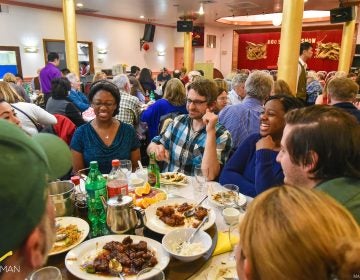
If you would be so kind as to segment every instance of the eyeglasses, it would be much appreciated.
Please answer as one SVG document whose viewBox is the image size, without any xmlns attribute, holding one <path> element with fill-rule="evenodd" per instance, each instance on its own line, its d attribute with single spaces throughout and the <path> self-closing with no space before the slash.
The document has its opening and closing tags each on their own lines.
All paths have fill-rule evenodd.
<svg viewBox="0 0 360 280">
<path fill-rule="evenodd" d="M 105 103 L 99 102 L 94 102 L 91 104 L 95 107 L 99 107 L 98 108 L 102 106 L 104 106 L 108 108 L 113 106 L 116 104 L 112 102 L 103 102 Z"/>
<path fill-rule="evenodd" d="M 194 106 L 200 106 L 200 105 L 205 103 L 208 101 L 204 100 L 206 101 L 196 100 L 186 99 L 187 104 L 189 104 L 190 106 L 191 102 Z"/>
</svg>

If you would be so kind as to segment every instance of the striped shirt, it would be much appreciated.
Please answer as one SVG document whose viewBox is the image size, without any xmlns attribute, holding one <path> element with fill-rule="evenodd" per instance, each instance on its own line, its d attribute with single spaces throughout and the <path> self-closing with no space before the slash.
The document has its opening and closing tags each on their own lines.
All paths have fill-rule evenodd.
<svg viewBox="0 0 360 280">
<path fill-rule="evenodd" d="M 187 175 L 194 175 L 195 166 L 201 164 L 205 148 L 206 138 L 206 127 L 198 131 L 193 131 L 191 124 L 191 118 L 187 115 L 181 115 L 174 118 L 174 122 L 170 123 L 165 132 L 162 134 L 153 138 L 152 142 L 163 145 L 169 152 L 170 156 L 170 161 L 165 166 L 164 171 L 179 171 L 183 172 Z M 217 123 L 215 127 L 216 133 L 216 143 L 217 157 L 220 164 L 223 165 L 228 158 L 231 150 L 231 137 L 229 132 L 221 124 Z"/>
<path fill-rule="evenodd" d="M 264 111 L 261 101 L 255 98 L 250 97 L 246 96 L 242 103 L 235 105 L 226 106 L 220 113 L 219 118 L 219 122 L 224 125 L 226 129 L 230 132 L 233 142 L 233 151 L 250 135 L 255 133 L 259 133 L 260 125 L 260 114 Z"/>
</svg>

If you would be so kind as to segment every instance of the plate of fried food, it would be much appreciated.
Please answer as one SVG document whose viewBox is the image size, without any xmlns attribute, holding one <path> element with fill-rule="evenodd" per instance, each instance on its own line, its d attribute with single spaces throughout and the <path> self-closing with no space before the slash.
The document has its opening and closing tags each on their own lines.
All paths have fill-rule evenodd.
<svg viewBox="0 0 360 280">
<path fill-rule="evenodd" d="M 67 251 L 73 248 L 85 240 L 89 232 L 89 224 L 84 220 L 80 218 L 74 217 L 58 217 L 55 219 L 56 227 L 56 239 L 54 244 L 49 254 L 50 256 L 62 253 Z"/>
<path fill-rule="evenodd" d="M 160 201 L 165 200 L 167 199 L 167 195 L 165 191 L 161 189 L 157 188 L 152 188 L 147 181 L 142 187 L 135 187 L 134 189 L 130 190 L 129 191 L 129 196 L 133 197 L 133 202 L 135 206 L 142 207 L 140 208 L 145 209 L 149 206 Z"/>
<path fill-rule="evenodd" d="M 188 184 L 188 179 L 186 175 L 180 172 L 166 172 L 160 174 L 160 182 L 161 184 L 170 185 L 176 185 L 183 186 Z"/>
<path fill-rule="evenodd" d="M 65 258 L 65 266 L 73 275 L 81 279 L 88 280 L 99 280 L 99 279 L 114 280 L 119 279 L 120 272 L 125 280 L 135 280 L 138 272 L 147 267 L 153 267 L 159 270 L 164 270 L 167 266 L 170 259 L 169 254 L 165 251 L 160 243 L 152 239 L 141 236 L 131 235 L 107 235 L 86 241 L 77 247 L 68 252 Z M 146 274 L 146 277 L 150 279 L 158 272 L 154 269 Z"/>
<path fill-rule="evenodd" d="M 197 227 L 204 217 L 208 215 L 209 219 L 202 228 L 202 230 L 207 230 L 215 223 L 216 215 L 213 209 L 200 206 L 196 207 L 195 211 L 193 216 L 186 218 L 183 213 L 188 210 L 193 209 L 198 202 L 184 198 L 171 198 L 157 203 L 149 206 L 145 211 L 146 220 L 145 225 L 151 230 L 160 234 L 166 234 L 171 231 L 175 229 L 182 228 L 188 228 Z"/>
</svg>

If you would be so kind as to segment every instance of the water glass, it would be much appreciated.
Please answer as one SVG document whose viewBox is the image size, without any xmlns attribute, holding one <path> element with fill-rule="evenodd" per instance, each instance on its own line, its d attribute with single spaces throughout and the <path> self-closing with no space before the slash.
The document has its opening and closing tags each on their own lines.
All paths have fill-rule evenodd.
<svg viewBox="0 0 360 280">
<path fill-rule="evenodd" d="M 149 267 L 142 270 L 137 274 L 136 279 L 139 280 L 146 280 L 144 279 L 153 280 L 165 280 L 165 276 L 164 272 L 157 268 L 151 267 Z M 149 276 L 152 275 L 154 276 Z"/>
<path fill-rule="evenodd" d="M 196 165 L 195 168 L 194 172 L 195 178 L 196 180 L 199 185 L 204 185 L 207 181 L 209 173 L 209 169 L 207 168 L 202 168 L 201 165 Z"/>
<path fill-rule="evenodd" d="M 144 181 L 144 183 L 148 181 L 148 173 L 147 166 L 143 166 L 142 170 L 141 167 L 137 167 L 135 173 L 137 177 L 143 179 Z"/>
<path fill-rule="evenodd" d="M 235 254 L 234 250 L 237 245 L 238 245 L 240 238 L 239 227 L 239 223 L 237 222 L 233 223 L 229 226 L 228 234 L 228 238 L 232 251 L 229 256 L 230 261 L 235 259 Z"/>
<path fill-rule="evenodd" d="M 220 194 L 222 194 L 222 198 L 223 204 L 225 207 L 232 207 L 237 206 L 238 202 L 239 187 L 237 185 L 231 184 L 226 184 L 222 186 L 225 190 Z"/>
<path fill-rule="evenodd" d="M 50 280 L 48 279 L 55 280 L 61 280 L 62 278 L 61 271 L 56 267 L 52 266 L 48 266 L 39 269 L 32 273 L 30 277 L 30 280 Z"/>
<path fill-rule="evenodd" d="M 129 180 L 132 172 L 132 164 L 131 160 L 120 160 L 121 165 L 120 166 L 120 167 L 122 171 L 127 177 L 128 181 Z"/>
</svg>

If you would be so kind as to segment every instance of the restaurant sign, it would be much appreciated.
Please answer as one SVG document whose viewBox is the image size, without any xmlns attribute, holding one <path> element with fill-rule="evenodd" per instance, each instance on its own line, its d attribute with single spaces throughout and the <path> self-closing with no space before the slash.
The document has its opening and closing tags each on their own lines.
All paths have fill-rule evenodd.
<svg viewBox="0 0 360 280">
<path fill-rule="evenodd" d="M 280 32 L 270 32 L 266 33 L 246 34 L 239 34 L 238 68 L 239 69 L 277 69 L 277 62 L 279 54 L 280 44 Z M 308 69 L 317 71 L 321 70 L 330 71 L 337 70 L 342 32 L 339 28 L 338 30 L 329 30 L 307 31 L 302 32 L 301 42 L 309 42 L 313 45 L 314 53 L 313 58 L 308 61 Z"/>
</svg>

